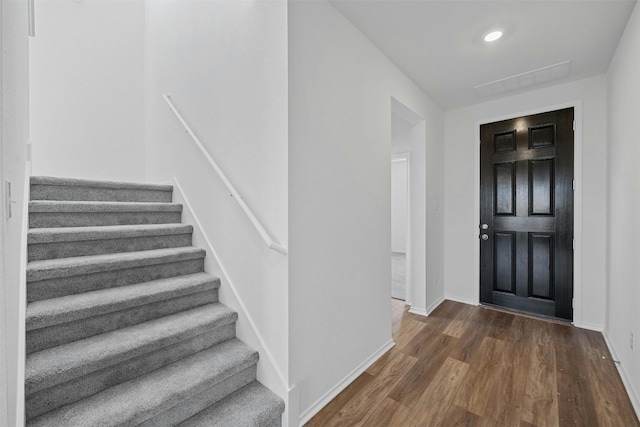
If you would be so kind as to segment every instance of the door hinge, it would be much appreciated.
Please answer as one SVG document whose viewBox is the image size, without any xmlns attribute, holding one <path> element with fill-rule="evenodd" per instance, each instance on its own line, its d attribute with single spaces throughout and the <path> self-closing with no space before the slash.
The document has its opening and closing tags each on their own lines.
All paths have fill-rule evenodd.
<svg viewBox="0 0 640 427">
<path fill-rule="evenodd" d="M 573 120 L 573 127 L 572 125 L 573 128 L 574 133 L 575 131 L 575 120 Z"/>
<path fill-rule="evenodd" d="M 575 239 L 572 239 L 572 249 L 575 250 Z"/>
<path fill-rule="evenodd" d="M 575 300 L 576 299 L 572 298 L 572 308 L 575 308 Z"/>
<path fill-rule="evenodd" d="M 572 182 L 572 188 L 575 192 L 575 179 L 573 179 Z"/>
</svg>

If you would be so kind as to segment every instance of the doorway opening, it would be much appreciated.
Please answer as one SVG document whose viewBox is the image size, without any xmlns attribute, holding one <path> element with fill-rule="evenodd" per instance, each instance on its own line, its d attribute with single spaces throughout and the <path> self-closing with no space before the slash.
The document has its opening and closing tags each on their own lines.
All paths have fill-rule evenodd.
<svg viewBox="0 0 640 427">
<path fill-rule="evenodd" d="M 407 289 L 407 260 L 409 229 L 409 163 L 410 153 L 406 152 L 392 155 L 391 166 L 391 251 L 392 276 L 391 295 L 394 299 L 406 301 Z"/>
<path fill-rule="evenodd" d="M 391 119 L 391 167 L 390 180 L 392 204 L 391 208 L 392 232 L 389 253 L 392 270 L 395 270 L 397 279 L 404 279 L 404 300 L 390 298 L 395 308 L 409 306 L 409 312 L 426 315 L 426 278 L 426 132 L 425 119 L 392 96 L 390 105 Z M 402 297 L 391 290 L 391 282 L 388 294 Z"/>
</svg>

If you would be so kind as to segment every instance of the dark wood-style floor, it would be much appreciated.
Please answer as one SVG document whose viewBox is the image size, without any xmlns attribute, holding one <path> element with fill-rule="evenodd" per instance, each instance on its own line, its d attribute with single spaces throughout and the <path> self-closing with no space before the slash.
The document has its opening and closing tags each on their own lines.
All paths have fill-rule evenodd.
<svg viewBox="0 0 640 427">
<path fill-rule="evenodd" d="M 403 302 L 394 300 L 392 304 L 393 320 L 393 336 L 397 345 L 359 377 L 315 416 L 306 426 L 473 426 L 504 427 L 545 426 L 631 427 L 640 425 L 601 334 L 560 323 L 445 300 L 428 318 L 408 313 Z"/>
</svg>

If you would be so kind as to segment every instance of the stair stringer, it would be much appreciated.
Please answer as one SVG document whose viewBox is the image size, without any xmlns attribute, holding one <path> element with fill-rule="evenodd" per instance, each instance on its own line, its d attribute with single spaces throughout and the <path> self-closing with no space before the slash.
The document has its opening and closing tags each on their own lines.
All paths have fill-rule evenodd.
<svg viewBox="0 0 640 427">
<path fill-rule="evenodd" d="M 266 341 L 252 317 L 228 272 L 223 265 L 213 245 L 177 177 L 174 176 L 170 184 L 174 186 L 173 202 L 183 204 L 182 217 L 182 223 L 193 225 L 193 246 L 204 249 L 207 254 L 204 261 L 206 271 L 214 274 L 220 278 L 221 284 L 219 296 L 219 301 L 237 312 L 238 316 L 236 323 L 236 337 L 258 351 L 261 356 L 257 365 L 257 380 L 285 401 L 285 407 L 282 419 L 282 427 L 298 427 L 299 413 L 297 394 L 297 388 L 289 384 L 288 378 L 276 361 Z M 232 292 L 222 292 L 227 288 Z"/>
<path fill-rule="evenodd" d="M 26 358 L 26 328 L 25 324 L 26 318 L 27 296 L 27 281 L 26 274 L 21 274 L 19 284 L 18 319 L 18 341 L 17 368 L 16 397 L 15 411 L 16 417 L 16 427 L 21 427 L 25 425 L 25 392 Z M 23 196 L 22 216 L 20 219 L 21 235 L 20 250 L 20 272 L 26 272 L 27 268 L 27 238 L 29 227 L 29 202 L 31 198 L 30 189 L 30 178 L 32 170 L 32 162 L 30 158 L 26 161 L 25 170 Z M 28 148 L 30 153 L 31 145 L 29 142 Z"/>
</svg>

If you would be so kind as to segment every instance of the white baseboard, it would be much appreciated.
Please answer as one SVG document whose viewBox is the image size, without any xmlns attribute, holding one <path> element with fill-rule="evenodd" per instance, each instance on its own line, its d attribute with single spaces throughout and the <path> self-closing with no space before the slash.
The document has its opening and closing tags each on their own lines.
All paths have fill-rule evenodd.
<svg viewBox="0 0 640 427">
<path fill-rule="evenodd" d="M 359 376 L 389 350 L 396 345 L 393 340 L 389 340 L 371 356 L 364 361 L 343 379 L 326 393 L 312 405 L 300 415 L 299 424 L 301 426 L 305 424 Z"/>
<path fill-rule="evenodd" d="M 443 296 L 442 296 L 439 298 L 432 304 L 427 308 L 427 315 L 432 313 L 437 307 L 445 301 L 445 297 Z"/>
<path fill-rule="evenodd" d="M 469 305 L 478 306 L 479 302 L 456 297 L 448 295 L 445 295 L 444 299 Z"/>
<path fill-rule="evenodd" d="M 412 306 L 411 308 L 410 306 L 409 313 L 410 313 L 426 317 L 427 315 L 428 317 L 428 311 L 424 309 L 420 308 L 417 308 Z"/>
<path fill-rule="evenodd" d="M 220 258 L 187 197 L 178 180 L 175 176 L 170 184 L 174 186 L 174 201 L 183 203 L 183 220 L 193 226 L 193 236 L 201 238 L 201 245 L 207 252 L 207 258 L 217 265 L 220 277 L 231 292 L 233 306 L 229 301 L 225 302 L 238 313 L 238 322 L 245 321 L 247 326 L 243 335 L 238 328 L 235 335 L 259 352 L 260 356 L 257 375 L 257 379 L 285 401 L 285 411 L 282 417 L 284 427 L 292 427 L 296 424 L 290 424 L 291 417 L 297 415 L 297 400 L 298 392 L 294 385 L 290 386 L 283 372 L 278 365 L 270 349 L 242 299 L 232 279 L 221 262 Z M 291 398 L 296 399 L 292 403 Z"/>
<path fill-rule="evenodd" d="M 640 417 L 640 401 L 638 392 L 634 388 L 633 384 L 630 379 L 623 364 L 621 363 L 615 363 L 621 378 L 630 400 L 639 419 Z M 605 330 L 602 332 L 605 342 L 614 361 L 616 360 L 620 360 L 611 341 L 608 336 Z"/>
<path fill-rule="evenodd" d="M 573 325 L 580 328 L 598 332 L 602 332 L 604 336 L 604 329 L 603 325 L 594 324 L 583 322 L 579 325 Z"/>
</svg>

